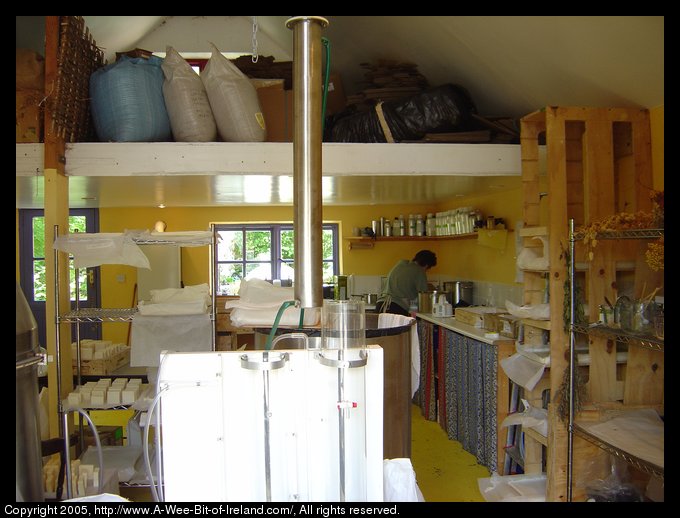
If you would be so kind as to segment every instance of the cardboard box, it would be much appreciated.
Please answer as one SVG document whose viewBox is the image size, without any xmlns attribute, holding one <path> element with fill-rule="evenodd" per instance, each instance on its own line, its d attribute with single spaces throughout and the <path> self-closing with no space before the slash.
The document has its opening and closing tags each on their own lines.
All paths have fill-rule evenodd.
<svg viewBox="0 0 680 518">
<path fill-rule="evenodd" d="M 259 100 L 266 126 L 267 142 L 293 142 L 293 122 L 294 118 L 293 109 L 293 90 L 283 90 L 279 84 L 274 86 L 259 88 L 257 90 Z"/>
<path fill-rule="evenodd" d="M 38 90 L 16 90 L 16 143 L 37 143 L 41 141 L 42 133 L 42 113 L 39 104 L 43 97 L 42 91 Z"/>
<path fill-rule="evenodd" d="M 503 314 L 499 316 L 501 327 L 502 328 L 498 331 L 501 336 L 507 337 L 513 339 L 517 339 L 518 333 L 518 329 L 521 318 L 510 314 Z"/>
</svg>

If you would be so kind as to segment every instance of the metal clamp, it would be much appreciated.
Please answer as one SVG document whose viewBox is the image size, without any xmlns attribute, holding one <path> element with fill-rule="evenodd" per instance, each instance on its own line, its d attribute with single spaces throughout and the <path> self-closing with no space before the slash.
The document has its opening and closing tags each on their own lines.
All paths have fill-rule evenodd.
<svg viewBox="0 0 680 518">
<path fill-rule="evenodd" d="M 264 352 L 261 361 L 250 360 L 247 354 L 240 355 L 241 367 L 250 370 L 257 370 L 264 371 L 275 370 L 284 367 L 289 358 L 288 353 L 280 353 L 279 360 L 269 361 L 269 352 Z"/>
<path fill-rule="evenodd" d="M 328 358 L 323 355 L 322 352 L 317 352 L 315 356 L 321 364 L 327 366 L 337 368 L 351 368 L 362 367 L 366 365 L 368 356 L 368 352 L 363 349 L 359 351 L 360 359 L 354 360 L 344 360 Z"/>
</svg>

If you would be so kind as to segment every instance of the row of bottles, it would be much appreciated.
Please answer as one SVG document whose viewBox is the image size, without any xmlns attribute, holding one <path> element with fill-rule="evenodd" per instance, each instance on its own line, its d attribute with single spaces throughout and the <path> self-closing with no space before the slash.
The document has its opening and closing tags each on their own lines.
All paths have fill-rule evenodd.
<svg viewBox="0 0 680 518">
<path fill-rule="evenodd" d="M 409 214 L 407 219 L 402 214 L 392 220 L 383 217 L 372 222 L 372 229 L 375 237 L 399 237 L 410 236 L 414 237 L 435 236 L 447 236 L 473 233 L 475 229 L 484 226 L 484 221 L 480 211 L 469 207 L 464 207 L 435 213 L 427 213 L 426 217 L 421 214 Z"/>
</svg>

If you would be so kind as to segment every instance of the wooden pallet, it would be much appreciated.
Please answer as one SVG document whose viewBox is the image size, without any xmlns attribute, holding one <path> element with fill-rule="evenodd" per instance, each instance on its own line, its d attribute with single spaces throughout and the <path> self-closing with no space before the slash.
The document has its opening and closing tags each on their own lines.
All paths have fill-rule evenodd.
<svg viewBox="0 0 680 518">
<path fill-rule="evenodd" d="M 648 110 L 620 108 L 550 107 L 523 117 L 521 123 L 522 177 L 524 189 L 524 226 L 546 226 L 550 237 L 550 262 L 549 283 L 552 324 L 550 330 L 551 355 L 550 386 L 553 397 L 560 389 L 568 363 L 569 337 L 563 321 L 565 282 L 568 278 L 564 252 L 568 245 L 568 221 L 573 218 L 577 226 L 623 211 L 652 210 L 649 195 L 652 183 L 650 122 Z M 635 279 L 636 290 L 644 281 L 656 286 L 637 242 L 600 242 L 594 260 L 587 261 L 581 243 L 576 248 L 576 261 L 589 263 L 584 282 L 590 310 L 588 321 L 597 322 L 597 308 L 606 295 L 611 301 L 616 299 L 617 262 L 628 261 L 636 264 Z M 625 377 L 624 403 L 662 404 L 664 393 L 657 390 L 659 373 L 663 376 L 663 356 L 631 346 Z M 620 396 L 621 369 L 617 369 L 616 356 L 606 338 L 589 336 L 591 363 L 588 369 L 587 399 L 591 401 L 612 401 Z M 549 408 L 549 432 L 547 453 L 548 501 L 565 501 L 567 497 L 567 432 L 565 424 L 552 403 Z M 595 457 L 601 457 L 601 452 L 577 439 L 574 446 L 573 464 L 575 477 L 582 476 Z M 525 273 L 525 303 L 531 303 L 541 296 L 545 285 L 543 273 Z M 539 166 L 539 147 L 544 137 L 547 150 L 547 179 L 541 177 Z M 584 480 L 573 480 L 573 500 L 584 499 Z M 591 480 L 607 474 L 602 463 L 600 474 L 594 466 L 588 475 Z M 634 396 L 645 401 L 631 401 Z"/>
</svg>

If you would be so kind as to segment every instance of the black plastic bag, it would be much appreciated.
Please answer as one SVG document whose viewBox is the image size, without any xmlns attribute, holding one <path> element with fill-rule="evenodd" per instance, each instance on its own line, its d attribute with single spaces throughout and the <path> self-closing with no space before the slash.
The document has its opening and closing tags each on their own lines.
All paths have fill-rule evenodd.
<svg viewBox="0 0 680 518">
<path fill-rule="evenodd" d="M 476 108 L 467 90 L 460 85 L 446 84 L 407 98 L 384 102 L 381 106 L 385 121 L 395 142 L 421 139 L 428 133 L 467 131 L 474 128 L 471 114 L 476 113 Z M 380 123 L 376 109 L 348 114 L 344 112 L 326 120 L 325 142 L 379 143 L 388 142 Z"/>
</svg>

